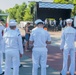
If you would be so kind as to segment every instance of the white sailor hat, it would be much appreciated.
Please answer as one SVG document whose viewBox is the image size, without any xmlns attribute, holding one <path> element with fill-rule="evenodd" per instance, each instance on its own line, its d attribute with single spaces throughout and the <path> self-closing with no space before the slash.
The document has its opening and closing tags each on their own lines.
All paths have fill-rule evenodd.
<svg viewBox="0 0 76 75">
<path fill-rule="evenodd" d="M 67 18 L 66 23 L 72 23 L 73 20 L 72 19 L 68 19 Z"/>
<path fill-rule="evenodd" d="M 12 18 L 9 22 L 9 26 L 16 26 L 17 24 L 18 23 L 14 20 Z"/>
<path fill-rule="evenodd" d="M 41 19 L 37 19 L 35 22 L 36 26 L 37 25 L 41 23 L 44 24 L 44 23 Z"/>
</svg>

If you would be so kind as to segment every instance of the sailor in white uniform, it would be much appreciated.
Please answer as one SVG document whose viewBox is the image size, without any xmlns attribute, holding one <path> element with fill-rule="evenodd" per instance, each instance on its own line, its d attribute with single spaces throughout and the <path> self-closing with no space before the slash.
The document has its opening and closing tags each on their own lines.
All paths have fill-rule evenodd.
<svg viewBox="0 0 76 75">
<path fill-rule="evenodd" d="M 35 23 L 37 26 L 34 30 L 33 28 L 30 38 L 30 43 L 34 45 L 32 46 L 34 46 L 32 52 L 33 50 L 32 55 L 33 67 L 32 71 L 32 75 L 37 75 L 37 74 L 39 63 L 40 61 L 41 69 L 41 75 L 46 75 L 46 70 L 47 56 L 47 51 L 48 51 L 46 47 L 46 45 L 51 43 L 51 39 L 50 35 L 47 31 L 43 29 L 44 25 L 44 23 L 41 19 L 37 19 L 35 22 Z"/>
<path fill-rule="evenodd" d="M 4 27 L 2 23 L 3 21 L 3 19 L 0 19 L 0 75 L 4 74 L 4 72 L 2 72 L 2 66 L 1 68 L 3 61 L 3 31 L 5 27 Z"/>
<path fill-rule="evenodd" d="M 19 75 L 19 67 L 20 59 L 20 55 L 22 58 L 23 52 L 23 47 L 22 42 L 22 38 L 20 34 L 21 33 L 19 33 L 15 30 L 16 28 L 17 23 L 14 21 L 10 21 L 9 24 L 9 29 L 5 29 L 4 32 L 3 40 L 4 40 L 5 56 L 5 75 L 12 75 L 10 74 L 11 68 L 11 62 L 13 62 L 13 75 Z"/>
<path fill-rule="evenodd" d="M 19 30 L 17 27 L 17 25 L 15 29 L 21 36 L 21 34 Z M 5 32 L 9 30 L 10 29 L 9 25 L 5 30 Z M 16 20 L 12 19 L 11 18 L 9 22 L 14 21 L 12 22 L 16 22 Z M 11 64 L 11 69 L 13 69 L 13 61 Z M 19 67 L 22 67 L 22 64 L 19 63 Z"/>
<path fill-rule="evenodd" d="M 67 65 L 68 58 L 69 53 L 70 54 L 71 62 L 69 69 L 70 74 L 73 75 L 74 75 L 75 69 L 75 47 L 74 43 L 76 39 L 76 31 L 72 26 L 71 28 L 72 23 L 72 19 L 68 19 L 66 20 L 67 26 L 68 27 L 64 28 L 64 30 L 62 32 L 61 40 L 61 44 L 60 48 L 63 52 L 63 67 L 61 72 L 60 75 L 66 75 L 67 73 L 67 67 L 68 63 Z"/>
</svg>

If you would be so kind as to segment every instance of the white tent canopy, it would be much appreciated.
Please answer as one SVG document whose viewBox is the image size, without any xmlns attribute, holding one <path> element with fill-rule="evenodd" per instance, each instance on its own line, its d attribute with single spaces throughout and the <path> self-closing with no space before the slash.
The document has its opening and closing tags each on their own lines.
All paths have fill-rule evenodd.
<svg viewBox="0 0 76 75">
<path fill-rule="evenodd" d="M 74 7 L 74 5 L 72 4 L 61 4 L 57 3 L 59 4 L 48 2 L 39 2 L 39 8 L 50 8 L 63 9 L 73 9 Z"/>
</svg>

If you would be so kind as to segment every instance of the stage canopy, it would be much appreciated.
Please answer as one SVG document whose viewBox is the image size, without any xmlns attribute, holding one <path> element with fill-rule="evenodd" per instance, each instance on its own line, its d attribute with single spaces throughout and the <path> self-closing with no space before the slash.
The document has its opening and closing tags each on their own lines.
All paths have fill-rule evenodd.
<svg viewBox="0 0 76 75">
<path fill-rule="evenodd" d="M 55 4 L 57 3 L 45 2 L 39 2 L 39 8 L 50 8 L 63 9 L 73 9 L 74 7 L 74 5 L 72 4 L 57 4 L 59 3 Z"/>
</svg>

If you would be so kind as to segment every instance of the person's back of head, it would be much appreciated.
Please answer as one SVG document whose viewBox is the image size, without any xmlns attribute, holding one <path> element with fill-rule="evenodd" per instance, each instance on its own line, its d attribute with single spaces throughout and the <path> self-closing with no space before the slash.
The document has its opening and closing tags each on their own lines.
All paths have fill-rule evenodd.
<svg viewBox="0 0 76 75">
<path fill-rule="evenodd" d="M 35 22 L 35 25 L 39 27 L 44 27 L 44 23 L 41 19 L 37 19 Z"/>
<path fill-rule="evenodd" d="M 67 26 L 71 26 L 72 25 L 72 21 L 74 20 L 70 19 L 67 19 L 66 22 Z"/>
<path fill-rule="evenodd" d="M 11 29 L 15 29 L 17 24 L 18 23 L 14 20 L 12 18 L 9 22 L 9 26 Z"/>
</svg>

